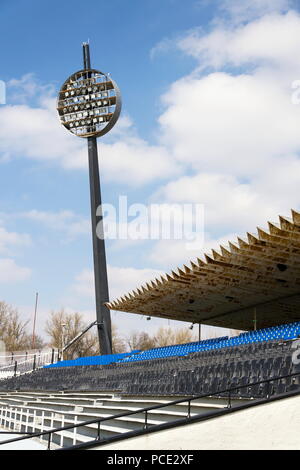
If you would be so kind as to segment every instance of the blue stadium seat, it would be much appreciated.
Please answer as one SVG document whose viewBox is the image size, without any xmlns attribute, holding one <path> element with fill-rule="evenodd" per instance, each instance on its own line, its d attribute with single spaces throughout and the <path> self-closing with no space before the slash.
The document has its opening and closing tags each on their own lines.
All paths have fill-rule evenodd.
<svg viewBox="0 0 300 470">
<path fill-rule="evenodd" d="M 135 350 L 128 353 L 99 356 L 84 357 L 73 360 L 62 361 L 44 367 L 63 367 L 76 366 L 99 365 L 106 365 L 116 363 L 127 363 L 145 361 L 173 357 L 179 357 L 186 356 L 192 353 L 203 351 L 209 351 L 249 344 L 253 344 L 275 340 L 285 340 L 294 339 L 300 336 L 300 322 L 293 322 L 293 323 L 271 327 L 259 330 L 246 332 L 231 338 L 227 336 L 182 344 L 149 349 L 144 351 Z"/>
<path fill-rule="evenodd" d="M 107 355 L 95 356 L 83 357 L 72 360 L 68 360 L 60 361 L 56 363 L 45 366 L 43 368 L 60 367 L 80 366 L 97 365 L 106 365 L 117 362 L 133 354 L 140 352 L 139 350 L 135 350 L 128 353 L 126 353 Z"/>
</svg>

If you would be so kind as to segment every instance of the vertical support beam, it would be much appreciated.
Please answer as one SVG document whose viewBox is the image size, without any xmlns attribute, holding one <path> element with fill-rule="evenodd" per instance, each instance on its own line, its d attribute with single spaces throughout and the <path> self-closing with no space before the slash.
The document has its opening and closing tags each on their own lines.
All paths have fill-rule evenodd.
<svg viewBox="0 0 300 470">
<path fill-rule="evenodd" d="M 253 321 L 254 325 L 254 331 L 258 330 L 257 329 L 257 310 L 255 306 L 254 309 L 254 317 Z"/>
<path fill-rule="evenodd" d="M 89 167 L 90 189 L 91 211 L 92 228 L 93 250 L 94 270 L 97 323 L 100 351 L 103 355 L 112 353 L 111 323 L 110 310 L 103 304 L 109 301 L 106 258 L 105 245 L 103 226 L 103 219 L 101 209 L 101 196 L 98 154 L 97 141 L 96 137 L 88 137 L 88 153 Z M 84 69 L 91 69 L 89 44 L 84 43 L 83 47 Z M 96 234 L 101 234 L 100 239 Z"/>
</svg>

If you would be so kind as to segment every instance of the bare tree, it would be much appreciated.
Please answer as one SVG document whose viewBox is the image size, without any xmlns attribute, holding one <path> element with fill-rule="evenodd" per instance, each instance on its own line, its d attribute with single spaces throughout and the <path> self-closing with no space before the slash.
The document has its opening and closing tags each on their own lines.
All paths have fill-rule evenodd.
<svg viewBox="0 0 300 470">
<path fill-rule="evenodd" d="M 170 345 L 175 344 L 175 339 L 174 330 L 171 329 L 171 327 L 160 327 L 157 331 L 157 332 L 154 336 L 154 340 L 156 348 L 157 347 L 162 347 Z"/>
<path fill-rule="evenodd" d="M 138 349 L 142 350 L 146 350 L 158 347 L 162 347 L 171 345 L 182 344 L 194 341 L 197 341 L 197 339 L 193 334 L 191 330 L 185 328 L 179 329 L 173 329 L 170 327 L 160 327 L 154 335 L 150 335 L 145 332 L 133 332 L 125 339 L 130 349 L 131 350 Z"/>
<path fill-rule="evenodd" d="M 4 343 L 7 351 L 18 351 L 22 350 L 31 349 L 31 345 L 32 341 L 31 336 L 27 331 L 28 321 L 24 322 L 20 319 L 18 310 L 12 306 L 3 301 L 0 301 L 0 338 Z M 45 345 L 45 344 L 41 337 L 37 336 L 36 339 L 36 344 L 37 348 L 42 349 Z"/>
<path fill-rule="evenodd" d="M 6 333 L 6 331 L 8 320 L 9 311 L 13 308 L 12 307 L 4 302 L 5 301 L 0 301 L 0 337 L 4 342 L 4 337 Z"/>
<path fill-rule="evenodd" d="M 125 340 L 119 333 L 117 326 L 113 323 L 112 324 L 112 350 L 113 354 L 118 354 L 126 352 L 128 348 L 127 347 Z"/>
<path fill-rule="evenodd" d="M 62 310 L 56 312 L 52 312 L 50 319 L 46 322 L 46 326 L 45 330 L 50 338 L 50 345 L 54 348 L 61 349 L 73 339 L 87 326 L 83 320 L 82 314 L 78 313 L 66 313 L 63 308 Z M 78 357 L 90 356 L 99 354 L 98 338 L 96 332 L 87 332 L 84 336 L 77 341 L 64 352 L 64 359 L 74 359 Z"/>
<path fill-rule="evenodd" d="M 83 320 L 82 314 L 78 313 L 66 313 L 63 309 L 59 311 L 51 313 L 51 317 L 46 324 L 46 332 L 50 338 L 50 345 L 55 348 L 61 349 L 73 339 L 82 331 L 86 328 L 87 324 Z M 99 348 L 98 335 L 96 329 L 91 330 L 86 333 L 77 341 L 64 352 L 64 359 L 74 359 L 78 357 L 92 356 L 100 354 Z M 116 325 L 112 324 L 112 332 L 113 354 L 116 354 L 125 352 L 127 348 L 124 340 L 118 331 Z"/>
<path fill-rule="evenodd" d="M 198 335 L 194 334 L 190 329 L 186 328 L 182 328 L 180 329 L 176 329 L 174 332 L 174 344 L 183 344 L 191 342 L 198 341 Z"/>
<path fill-rule="evenodd" d="M 228 335 L 230 337 L 232 337 L 240 335 L 240 334 L 246 332 L 243 330 L 230 329 Z"/>
<path fill-rule="evenodd" d="M 152 348 L 155 347 L 155 339 L 145 332 L 139 332 L 133 331 L 128 337 L 127 335 L 126 341 L 131 351 L 132 350 L 147 350 Z"/>
<path fill-rule="evenodd" d="M 160 347 L 179 344 L 183 344 L 191 342 L 196 341 L 196 339 L 191 330 L 186 328 L 178 329 L 173 329 L 170 327 L 160 327 L 154 337 L 155 346 Z"/>
</svg>

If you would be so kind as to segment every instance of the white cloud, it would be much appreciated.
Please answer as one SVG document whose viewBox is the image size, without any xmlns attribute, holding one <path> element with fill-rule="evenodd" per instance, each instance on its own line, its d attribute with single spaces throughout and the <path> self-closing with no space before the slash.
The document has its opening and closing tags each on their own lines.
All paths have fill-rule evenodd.
<svg viewBox="0 0 300 470">
<path fill-rule="evenodd" d="M 229 241 L 234 241 L 236 234 L 230 233 L 225 234 L 217 238 L 212 238 L 208 233 L 204 233 L 204 238 L 202 246 L 195 249 L 187 249 L 186 241 L 180 240 L 162 240 L 157 242 L 154 247 L 149 256 L 149 259 L 154 262 L 159 266 L 163 267 L 165 271 L 169 273 L 177 268 L 182 269 L 184 265 L 189 266 L 191 261 L 196 262 L 197 258 L 203 259 L 205 253 L 209 255 L 211 254 L 211 249 L 219 250 L 220 244 L 227 245 Z"/>
<path fill-rule="evenodd" d="M 201 254 L 199 250 L 193 251 L 187 250 L 186 246 L 186 242 L 182 240 L 159 240 L 154 246 L 149 255 L 149 259 L 154 262 L 158 266 L 164 267 L 165 271 L 169 272 L 172 270 L 176 270 L 177 266 L 181 268 L 184 264 L 188 265 L 189 261 L 195 258 Z"/>
<path fill-rule="evenodd" d="M 253 231 L 258 224 L 264 224 L 267 220 L 277 218 L 278 214 L 290 216 L 289 209 L 293 207 L 297 208 L 300 204 L 300 197 L 297 190 L 299 186 L 300 162 L 298 158 L 286 158 L 284 164 L 278 163 L 273 165 L 272 170 L 244 183 L 233 176 L 214 173 L 201 173 L 190 177 L 186 176 L 169 183 L 156 194 L 156 198 L 171 204 L 180 202 L 193 203 L 202 203 L 204 207 L 204 228 L 213 233 L 221 233 L 227 231 L 236 231 L 240 233 L 249 230 Z"/>
<path fill-rule="evenodd" d="M 28 158 L 40 161 L 52 161 L 60 164 L 65 168 L 86 168 L 86 156 L 83 142 L 79 142 L 65 131 L 59 124 L 58 119 L 55 113 L 55 99 L 50 99 L 39 107 L 33 108 L 25 104 L 21 105 L 8 105 L 0 108 L 0 154 L 15 158 L 16 156 Z"/>
<path fill-rule="evenodd" d="M 289 209 L 300 207 L 299 185 L 300 181 L 300 108 L 292 103 L 292 82 L 300 76 L 300 65 L 296 58 L 300 36 L 300 16 L 294 12 L 267 16 L 242 26 L 224 28 L 218 25 L 208 34 L 196 32 L 190 33 L 177 44 L 182 50 L 198 59 L 200 65 L 193 73 L 173 83 L 163 98 L 165 109 L 159 120 L 161 127 L 161 141 L 182 164 L 188 164 L 192 170 L 189 174 L 170 181 L 154 194 L 153 199 L 162 203 L 195 202 L 204 204 L 205 216 L 205 228 L 212 241 L 227 232 L 254 230 L 257 224 L 264 224 L 269 218 L 274 219 L 278 214 L 289 215 Z M 202 67 L 214 67 L 217 71 L 204 76 Z M 166 250 L 165 259 L 172 259 L 168 252 L 177 251 L 171 246 Z M 163 250 L 158 247 L 157 260 L 160 254 L 164 257 Z M 238 67 L 233 71 L 227 71 L 230 66 Z"/>
<path fill-rule="evenodd" d="M 103 171 L 105 179 L 112 179 L 117 182 L 121 183 L 130 184 L 130 186 L 136 186 L 171 177 L 179 173 L 179 166 L 169 154 L 166 148 L 159 146 L 151 145 L 139 138 L 129 138 L 110 144 L 101 144 L 101 154 L 103 158 Z M 105 176 L 105 171 L 108 174 Z"/>
<path fill-rule="evenodd" d="M 18 214 L 18 217 L 23 217 L 30 220 L 40 223 L 52 230 L 65 232 L 71 239 L 79 235 L 85 234 L 89 234 L 91 230 L 91 225 L 90 220 L 74 213 L 73 211 L 68 210 L 64 210 L 57 212 L 45 211 L 41 211 L 33 209 L 29 211 Z"/>
<path fill-rule="evenodd" d="M 149 268 L 140 269 L 128 267 L 118 267 L 108 265 L 108 278 L 110 293 L 110 299 L 114 299 L 159 276 L 164 273 L 160 270 L 148 269 Z M 93 298 L 95 294 L 94 291 L 94 274 L 92 270 L 88 269 L 85 269 L 75 277 L 75 282 L 71 287 L 71 291 L 78 296 L 88 297 Z"/>
<path fill-rule="evenodd" d="M 289 0 L 219 0 L 220 10 L 228 12 L 232 20 L 239 22 L 249 20 L 275 11 L 286 11 L 293 2 Z"/>
<path fill-rule="evenodd" d="M 188 33 L 177 42 L 178 48 L 184 52 L 198 59 L 200 68 L 209 67 L 219 68 L 225 65 L 239 66 L 247 64 L 251 64 L 252 67 L 256 68 L 262 64 L 277 65 L 283 66 L 288 69 L 299 70 L 299 61 L 296 60 L 298 50 L 297 46 L 300 38 L 299 25 L 300 21 L 299 14 L 293 11 L 289 11 L 285 14 L 270 14 L 244 25 L 218 25 L 208 34 L 204 33 L 202 29 L 196 29 Z"/>
<path fill-rule="evenodd" d="M 280 84 L 270 80 L 261 73 L 234 76 L 224 73 L 215 73 L 201 79 L 191 78 L 183 79 L 173 85 L 170 91 L 164 98 L 168 108 L 159 119 L 163 130 L 162 142 L 171 147 L 173 153 L 180 162 L 189 163 L 196 170 L 222 172 L 246 177 L 268 171 L 272 162 L 299 151 L 300 147 L 300 116 L 299 107 L 291 103 L 291 88 L 283 89 Z"/>
<path fill-rule="evenodd" d="M 196 29 L 177 40 L 177 47 L 197 60 L 198 65 L 192 73 L 173 83 L 162 99 L 165 110 L 159 118 L 161 129 L 161 142 L 178 161 L 189 166 L 189 172 L 168 182 L 153 194 L 152 200 L 162 203 L 200 203 L 204 205 L 205 228 L 206 232 L 205 248 L 216 247 L 223 238 L 234 239 L 234 233 L 244 236 L 247 230 L 255 232 L 257 225 L 265 226 L 267 220 L 277 221 L 277 214 L 290 216 L 289 209 L 300 207 L 299 185 L 300 181 L 300 108 L 292 103 L 292 83 L 300 77 L 300 65 L 297 59 L 300 39 L 300 16 L 295 12 L 279 13 L 287 8 L 287 2 L 228 1 L 222 6 L 237 16 L 246 15 L 248 20 L 256 18 L 243 24 L 216 22 L 209 33 Z M 156 244 L 149 258 L 160 266 L 179 265 L 194 257 L 186 248 L 184 241 L 161 241 Z"/>
<path fill-rule="evenodd" d="M 54 89 L 53 85 L 49 84 L 44 85 L 37 80 L 36 76 L 32 73 L 28 73 L 17 79 L 14 78 L 8 81 L 6 85 L 8 94 L 8 98 L 10 102 L 20 103 L 24 104 L 33 99 L 38 101 L 42 101 L 46 98 L 50 98 L 54 93 Z"/>
<path fill-rule="evenodd" d="M 24 281 L 30 278 L 31 272 L 29 268 L 18 266 L 15 261 L 9 258 L 0 258 L 0 283 L 12 283 Z"/>
<path fill-rule="evenodd" d="M 86 141 L 71 134 L 60 125 L 56 109 L 56 101 L 51 94 L 52 87 L 38 85 L 31 73 L 18 80 L 14 79 L 9 82 L 11 87 L 15 89 L 15 94 L 9 104 L 0 108 L 0 160 L 5 161 L 17 157 L 27 158 L 43 162 L 50 162 L 60 165 L 66 169 L 87 169 L 87 152 Z M 110 136 L 99 144 L 103 178 L 109 181 L 115 181 L 130 185 L 138 186 L 171 175 L 178 174 L 178 165 L 169 155 L 167 149 L 157 145 L 152 145 L 137 136 L 131 120 L 127 115 L 121 118 Z M 26 103 L 38 88 L 40 93 L 35 108 Z M 19 99 L 19 104 L 10 104 Z"/>
<path fill-rule="evenodd" d="M 88 269 L 84 269 L 76 276 L 74 285 L 71 288 L 73 292 L 77 295 L 85 297 L 92 297 L 94 294 L 94 274 L 92 270 Z"/>
<path fill-rule="evenodd" d="M 20 248 L 24 249 L 26 247 L 30 246 L 32 242 L 30 235 L 25 233 L 10 232 L 3 226 L 3 222 L 1 219 L 0 232 L 0 254 L 7 256 L 0 258 L 0 283 L 2 284 L 24 281 L 30 278 L 32 270 L 26 267 L 19 266 L 11 256 L 14 256 Z M 4 220 L 5 216 L 2 212 L 1 216 Z"/>
<path fill-rule="evenodd" d="M 272 35 L 276 45 L 279 45 L 279 53 L 282 48 L 286 48 L 286 44 L 295 33 L 294 29 L 283 31 L 283 23 L 284 13 L 287 13 L 287 19 L 286 23 L 292 24 L 293 10 L 288 10 L 295 2 L 292 0 L 200 0 L 201 4 L 216 3 L 215 11 L 216 15 L 207 29 L 203 26 L 194 28 L 188 32 L 172 37 L 166 37 L 153 46 L 150 52 L 150 58 L 154 59 L 157 56 L 173 51 L 177 47 L 183 51 L 188 53 L 195 57 L 199 57 L 199 53 L 201 53 L 201 62 L 202 67 L 206 65 L 206 57 L 209 56 L 213 66 L 219 66 L 220 64 L 217 59 L 228 54 L 236 54 L 238 50 L 242 51 L 246 43 L 244 41 L 247 37 L 252 41 L 248 41 L 247 48 L 256 48 L 258 53 L 261 48 L 261 54 L 264 54 L 265 48 L 269 48 L 272 55 L 277 53 L 276 47 L 272 48 L 272 43 L 267 40 Z M 255 29 L 257 24 L 260 24 L 266 28 L 266 32 L 265 41 L 260 43 L 257 37 L 252 33 Z M 235 33 L 239 27 L 243 32 L 244 37 L 239 38 L 240 41 L 235 40 Z M 292 43 L 292 50 L 288 51 L 288 57 L 291 57 L 293 51 L 296 43 Z M 276 20 L 281 34 L 280 36 L 276 35 Z M 228 48 L 228 40 L 232 39 L 231 48 Z M 214 62 L 212 60 L 212 49 L 214 52 Z M 285 35 L 281 33 L 290 33 Z"/>
<path fill-rule="evenodd" d="M 22 233 L 10 232 L 5 229 L 5 228 L 0 226 L 0 253 L 2 253 L 9 254 L 12 248 L 23 247 L 29 246 L 31 243 L 31 239 L 30 235 Z"/>
</svg>

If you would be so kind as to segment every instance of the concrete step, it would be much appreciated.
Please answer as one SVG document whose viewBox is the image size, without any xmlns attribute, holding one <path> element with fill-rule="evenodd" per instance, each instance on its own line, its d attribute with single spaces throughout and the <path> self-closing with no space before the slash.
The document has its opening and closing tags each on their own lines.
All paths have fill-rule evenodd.
<svg viewBox="0 0 300 470">
<path fill-rule="evenodd" d="M 9 429 L 24 431 L 39 431 L 100 418 L 112 418 L 101 423 L 101 437 L 105 438 L 135 430 L 139 430 L 143 428 L 145 420 L 145 414 L 140 410 L 157 405 L 166 405 L 165 407 L 149 411 L 147 418 L 148 426 L 156 425 L 187 417 L 188 408 L 187 401 L 173 405 L 168 405 L 169 401 L 180 397 L 161 397 L 121 396 L 117 394 L 90 393 L 86 394 L 81 392 L 63 393 L 26 393 L 11 392 L 0 394 L 0 412 L 2 416 L 1 424 Z M 76 440 L 76 444 L 96 439 L 98 430 L 98 423 L 83 425 L 74 430 L 60 432 L 53 434 L 53 446 L 60 446 L 61 441 L 66 446 L 72 445 Z M 191 417 L 227 406 L 227 399 L 210 398 L 198 399 L 191 403 L 190 410 Z M 133 411 L 137 413 L 119 418 L 114 417 L 119 414 Z M 5 412 L 8 408 L 13 412 L 5 421 Z M 232 400 L 240 403 L 248 400 Z"/>
<path fill-rule="evenodd" d="M 114 401 L 112 406 L 108 401 L 105 401 L 105 406 L 98 402 L 98 406 L 88 405 L 81 406 L 70 403 L 58 403 L 55 401 L 50 402 L 40 401 L 25 401 L 13 399 L 14 400 L 9 399 L 7 400 L 0 400 L 0 406 L 4 406 L 8 405 L 12 407 L 25 407 L 28 409 L 35 409 L 41 411 L 47 412 L 71 413 L 80 416 L 84 415 L 100 417 L 104 417 L 116 415 L 128 412 L 136 412 L 134 416 L 138 416 L 138 412 L 149 404 L 140 403 L 139 406 L 132 406 L 136 403 L 130 402 L 121 403 Z M 187 403 L 183 403 L 183 404 L 171 405 L 149 411 L 149 416 L 154 415 L 156 419 L 160 419 L 162 421 L 168 421 L 174 417 L 185 417 L 188 412 L 188 407 Z M 219 405 L 214 403 L 210 406 L 208 402 L 204 404 L 191 404 L 190 409 L 190 414 L 193 416 L 224 407 L 223 403 Z"/>
</svg>

